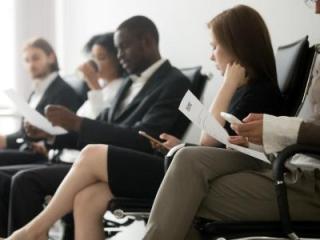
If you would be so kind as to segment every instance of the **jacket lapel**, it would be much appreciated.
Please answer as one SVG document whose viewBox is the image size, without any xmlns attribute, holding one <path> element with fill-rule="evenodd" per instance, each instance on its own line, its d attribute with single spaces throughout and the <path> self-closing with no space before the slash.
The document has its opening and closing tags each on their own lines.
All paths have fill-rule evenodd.
<svg viewBox="0 0 320 240">
<path fill-rule="evenodd" d="M 61 80 L 60 76 L 58 75 L 52 82 L 45 91 L 40 101 L 36 107 L 36 110 L 42 113 L 43 114 L 44 107 L 47 105 L 48 101 L 48 100 L 52 95 L 51 93 L 55 91 L 56 86 L 58 85 Z"/>
<path fill-rule="evenodd" d="M 122 111 L 120 115 L 115 115 L 114 119 L 118 119 L 123 116 L 129 113 L 135 109 L 135 106 L 141 102 L 148 94 L 160 84 L 159 81 L 161 81 L 162 76 L 168 72 L 170 70 L 171 66 L 168 60 L 166 61 L 165 61 L 147 81 L 143 87 L 136 96 L 129 104 L 124 111 Z"/>
<path fill-rule="evenodd" d="M 122 87 L 119 91 L 115 99 L 115 101 L 113 105 L 111 107 L 109 112 L 108 113 L 108 118 L 109 122 L 112 122 L 115 117 L 117 110 L 119 110 L 120 105 L 122 101 L 125 97 L 129 89 L 132 84 L 132 80 L 128 77 L 125 82 L 124 82 Z"/>
</svg>

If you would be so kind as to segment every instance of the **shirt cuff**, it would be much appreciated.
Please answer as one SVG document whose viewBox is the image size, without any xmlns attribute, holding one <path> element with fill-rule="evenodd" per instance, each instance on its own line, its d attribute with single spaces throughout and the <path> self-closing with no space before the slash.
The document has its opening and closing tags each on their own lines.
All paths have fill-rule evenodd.
<svg viewBox="0 0 320 240">
<path fill-rule="evenodd" d="M 267 154 L 278 152 L 285 148 L 285 147 L 296 143 L 299 130 L 300 126 L 302 122 L 302 119 L 294 117 L 283 117 L 285 116 L 277 117 L 271 115 L 265 114 L 263 116 L 263 143 L 264 149 Z"/>
</svg>

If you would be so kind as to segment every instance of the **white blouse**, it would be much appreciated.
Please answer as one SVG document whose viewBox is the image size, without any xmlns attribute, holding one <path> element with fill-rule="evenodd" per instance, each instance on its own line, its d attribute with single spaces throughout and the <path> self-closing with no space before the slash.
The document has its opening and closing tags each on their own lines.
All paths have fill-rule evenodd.
<svg viewBox="0 0 320 240">
<path fill-rule="evenodd" d="M 112 81 L 105 86 L 101 89 L 97 90 L 90 90 L 87 94 L 88 98 L 78 110 L 77 113 L 78 116 L 85 117 L 92 119 L 94 119 L 105 109 L 111 106 L 111 104 L 115 97 L 119 89 L 123 82 L 123 78 L 119 78 Z"/>
</svg>

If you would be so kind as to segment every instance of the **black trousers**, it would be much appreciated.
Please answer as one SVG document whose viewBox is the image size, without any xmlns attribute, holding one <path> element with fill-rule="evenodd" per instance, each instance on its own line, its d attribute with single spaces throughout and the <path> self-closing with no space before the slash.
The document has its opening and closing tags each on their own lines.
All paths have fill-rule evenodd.
<svg viewBox="0 0 320 240">
<path fill-rule="evenodd" d="M 8 210 L 9 193 L 10 185 L 10 181 L 11 177 L 8 175 L 0 172 L 0 217 L 0 236 L 6 236 L 7 232 L 7 228 Z"/>
<path fill-rule="evenodd" d="M 71 164 L 55 164 L 53 165 L 43 166 L 32 169 L 22 170 L 13 176 L 11 185 L 10 194 L 8 229 L 9 234 L 23 226 L 31 220 L 42 211 L 44 200 L 47 195 L 53 195 L 65 176 L 71 168 Z"/>
<path fill-rule="evenodd" d="M 9 166 L 21 164 L 27 164 L 42 163 L 47 162 L 47 157 L 43 156 L 45 155 L 36 154 L 31 151 L 20 151 L 16 149 L 2 149 L 4 150 L 0 150 L 0 166 Z"/>
<path fill-rule="evenodd" d="M 33 168 L 40 165 L 47 163 L 47 159 L 44 155 L 36 154 L 30 151 L 20 151 L 16 149 L 5 149 L 0 151 L 0 236 L 6 236 L 8 231 L 7 227 L 8 223 L 8 213 L 9 197 L 11 180 L 11 176 L 17 172 L 22 169 L 29 168 Z"/>
</svg>

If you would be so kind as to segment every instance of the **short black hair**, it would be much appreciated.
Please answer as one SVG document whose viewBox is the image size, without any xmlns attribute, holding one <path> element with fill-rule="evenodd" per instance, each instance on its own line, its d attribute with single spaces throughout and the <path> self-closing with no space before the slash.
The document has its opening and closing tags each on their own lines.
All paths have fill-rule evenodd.
<svg viewBox="0 0 320 240">
<path fill-rule="evenodd" d="M 157 44 L 159 43 L 159 34 L 156 26 L 153 21 L 146 17 L 144 16 L 138 15 L 130 18 L 121 23 L 118 27 L 117 30 L 125 29 L 130 31 L 130 32 L 134 33 L 138 36 L 149 34 L 153 37 Z"/>
<path fill-rule="evenodd" d="M 108 51 L 108 53 L 112 55 L 116 58 L 117 58 L 117 50 L 114 44 L 114 33 L 112 32 L 107 32 L 107 33 L 99 35 L 98 36 L 95 40 L 92 46 L 96 44 L 102 47 Z"/>
<path fill-rule="evenodd" d="M 90 55 L 93 45 L 95 44 L 98 38 L 100 38 L 100 36 L 104 35 L 102 34 L 99 34 L 92 36 L 84 46 L 83 49 L 83 53 L 86 55 Z"/>
<path fill-rule="evenodd" d="M 125 71 L 122 67 L 117 57 L 117 49 L 114 44 L 114 32 L 106 32 L 108 33 L 93 35 L 95 36 L 91 37 L 84 47 L 84 53 L 89 56 L 94 45 L 98 45 L 105 49 L 108 53 L 109 55 L 118 66 L 118 71 L 119 75 L 124 75 Z"/>
</svg>

